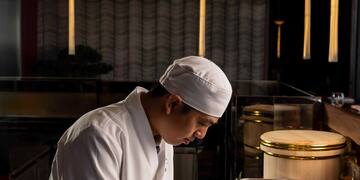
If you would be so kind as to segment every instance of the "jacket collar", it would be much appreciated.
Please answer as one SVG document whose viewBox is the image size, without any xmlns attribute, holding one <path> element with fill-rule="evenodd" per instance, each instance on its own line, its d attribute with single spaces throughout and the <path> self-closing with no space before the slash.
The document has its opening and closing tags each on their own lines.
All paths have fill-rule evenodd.
<svg viewBox="0 0 360 180">
<path fill-rule="evenodd" d="M 149 121 L 145 113 L 143 106 L 142 106 L 140 97 L 141 93 L 145 93 L 149 91 L 144 88 L 140 87 L 136 87 L 128 96 L 125 100 L 125 103 L 128 108 L 129 112 L 131 116 L 131 121 L 133 121 L 134 128 L 143 148 L 145 152 L 148 161 L 151 166 L 157 168 L 158 164 L 158 159 L 154 137 Z"/>
</svg>

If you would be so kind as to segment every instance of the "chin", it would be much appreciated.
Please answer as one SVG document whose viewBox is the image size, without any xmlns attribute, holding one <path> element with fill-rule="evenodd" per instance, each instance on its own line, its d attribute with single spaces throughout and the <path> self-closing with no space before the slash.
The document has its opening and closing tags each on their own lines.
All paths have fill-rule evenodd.
<svg viewBox="0 0 360 180">
<path fill-rule="evenodd" d="M 168 142 L 166 143 L 170 144 L 174 146 L 177 146 L 182 144 L 182 142 Z"/>
<path fill-rule="evenodd" d="M 182 144 L 184 142 L 179 141 L 178 139 L 178 141 L 174 140 L 176 141 L 168 140 L 164 138 L 164 140 L 165 142 L 174 146 L 177 146 Z"/>
</svg>

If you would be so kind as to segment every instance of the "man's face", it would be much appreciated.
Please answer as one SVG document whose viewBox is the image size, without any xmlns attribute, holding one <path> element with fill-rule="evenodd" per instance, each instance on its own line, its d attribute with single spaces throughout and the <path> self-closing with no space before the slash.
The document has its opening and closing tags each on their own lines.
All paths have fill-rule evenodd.
<svg viewBox="0 0 360 180">
<path fill-rule="evenodd" d="M 161 135 L 164 140 L 168 143 L 174 145 L 187 144 L 194 140 L 195 138 L 202 139 L 204 138 L 206 134 L 209 127 L 214 124 L 217 123 L 218 119 L 217 117 L 210 116 L 195 110 L 184 111 L 185 105 L 182 101 L 174 106 L 170 113 L 165 117 L 167 117 L 164 122 L 162 126 Z"/>
</svg>

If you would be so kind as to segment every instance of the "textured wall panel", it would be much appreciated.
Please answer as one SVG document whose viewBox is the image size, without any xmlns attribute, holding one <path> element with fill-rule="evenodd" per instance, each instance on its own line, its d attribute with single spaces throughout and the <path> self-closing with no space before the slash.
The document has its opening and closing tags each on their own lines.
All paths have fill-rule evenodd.
<svg viewBox="0 0 360 180">
<path fill-rule="evenodd" d="M 96 49 L 102 54 L 104 62 L 113 65 L 114 70 L 106 75 L 101 76 L 102 78 L 129 81 L 150 81 L 157 80 L 173 60 L 185 56 L 198 54 L 199 1 L 189 0 L 76 0 L 76 45 L 86 45 Z M 266 52 L 265 45 L 265 39 L 268 35 L 265 21 L 268 14 L 267 9 L 268 3 L 264 0 L 207 0 L 206 9 L 206 56 L 221 67 L 231 80 L 258 79 L 266 79 L 265 68 L 265 56 Z M 39 0 L 38 13 L 38 59 L 55 59 L 59 50 L 67 47 L 68 30 L 67 25 L 68 19 L 67 0 Z"/>
</svg>

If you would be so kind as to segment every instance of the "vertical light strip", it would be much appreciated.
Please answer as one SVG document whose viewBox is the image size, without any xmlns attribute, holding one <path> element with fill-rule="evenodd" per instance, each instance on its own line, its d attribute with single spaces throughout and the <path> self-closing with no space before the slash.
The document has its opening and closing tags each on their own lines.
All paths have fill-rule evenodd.
<svg viewBox="0 0 360 180">
<path fill-rule="evenodd" d="M 310 51 L 311 27 L 311 0 L 305 0 L 304 20 L 304 36 L 303 53 L 303 59 L 309 59 L 311 58 Z"/>
<path fill-rule="evenodd" d="M 71 55 L 75 55 L 75 0 L 69 0 L 69 7 L 68 11 L 69 13 L 69 17 L 68 21 L 69 21 L 68 27 L 69 27 L 68 46 L 68 54 Z"/>
<path fill-rule="evenodd" d="M 330 27 L 329 44 L 329 62 L 338 62 L 338 22 L 339 0 L 331 0 L 331 6 L 330 23 Z"/>
<path fill-rule="evenodd" d="M 277 26 L 277 59 L 280 59 L 281 55 L 281 26 L 284 22 L 285 21 L 277 20 L 279 21 L 274 21 Z"/>
<path fill-rule="evenodd" d="M 200 0 L 200 8 L 199 31 L 199 56 L 205 57 L 205 26 L 206 8 L 206 0 Z"/>
</svg>

